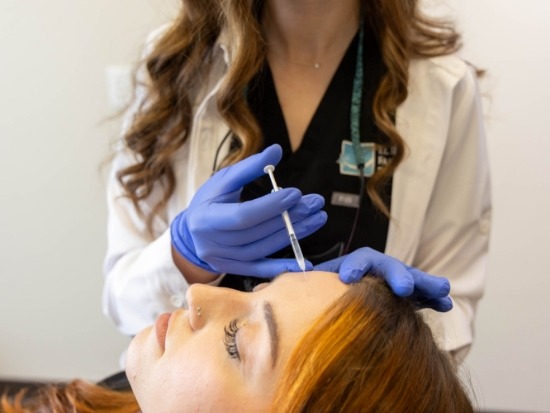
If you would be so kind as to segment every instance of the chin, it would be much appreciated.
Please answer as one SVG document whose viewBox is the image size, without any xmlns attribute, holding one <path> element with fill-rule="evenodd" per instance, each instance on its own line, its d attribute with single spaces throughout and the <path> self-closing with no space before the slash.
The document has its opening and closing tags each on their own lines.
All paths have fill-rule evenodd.
<svg viewBox="0 0 550 413">
<path fill-rule="evenodd" d="M 137 334 L 132 340 L 127 351 L 125 361 L 125 368 L 128 379 L 134 390 L 141 376 L 145 373 L 150 362 L 153 351 L 152 344 L 154 344 L 151 339 L 155 339 L 154 335 L 154 331 L 152 327 L 148 327 Z"/>
</svg>

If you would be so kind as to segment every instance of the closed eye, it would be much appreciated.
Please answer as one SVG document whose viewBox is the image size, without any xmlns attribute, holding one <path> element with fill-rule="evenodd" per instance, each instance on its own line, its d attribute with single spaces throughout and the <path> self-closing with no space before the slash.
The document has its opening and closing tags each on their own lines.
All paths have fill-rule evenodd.
<svg viewBox="0 0 550 413">
<path fill-rule="evenodd" d="M 236 336 L 239 330 L 239 328 L 236 318 L 229 323 L 229 325 L 224 327 L 224 337 L 223 342 L 226 348 L 226 350 L 229 356 L 234 359 L 241 360 L 240 354 L 237 345 L 236 340 Z"/>
</svg>

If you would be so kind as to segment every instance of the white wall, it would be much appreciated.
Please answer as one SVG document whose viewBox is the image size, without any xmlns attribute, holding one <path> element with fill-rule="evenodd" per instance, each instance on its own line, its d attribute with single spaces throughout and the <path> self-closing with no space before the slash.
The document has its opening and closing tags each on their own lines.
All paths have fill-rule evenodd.
<svg viewBox="0 0 550 413">
<path fill-rule="evenodd" d="M 550 2 L 546 0 L 525 0 L 521 2 L 508 0 L 454 0 L 448 2 L 454 7 L 464 34 L 465 45 L 464 56 L 489 72 L 482 88 L 490 97 L 487 105 L 490 158 L 493 173 L 494 219 L 491 246 L 490 271 L 486 295 L 479 308 L 475 346 L 467 362 L 476 392 L 482 406 L 517 411 L 550 412 L 550 304 L 548 298 L 550 287 L 549 251 L 550 243 L 550 138 L 549 108 L 550 103 L 550 24 Z"/>
<path fill-rule="evenodd" d="M 106 0 L 81 1 L 69 0 L 0 0 L 0 370 L 0 378 L 67 378 L 76 376 L 97 379 L 117 371 L 119 355 L 128 343 L 102 314 L 100 304 L 102 281 L 101 265 L 105 247 L 104 173 L 98 167 L 108 154 L 108 146 L 115 136 L 116 122 L 106 122 L 106 118 L 113 114 L 107 99 L 105 70 L 108 65 L 134 63 L 146 33 L 168 18 L 171 11 L 166 1 Z"/>
<path fill-rule="evenodd" d="M 101 264 L 105 246 L 104 235 L 105 216 L 103 175 L 98 169 L 115 134 L 116 123 L 101 123 L 110 113 L 104 71 L 109 65 L 133 63 L 145 33 L 170 16 L 171 6 L 153 1 L 119 0 L 95 0 L 91 2 L 68 0 L 0 0 L 0 378 L 44 378 L 63 379 L 78 376 L 96 380 L 117 370 L 118 356 L 129 340 L 120 336 L 100 312 Z M 476 344 L 466 363 L 482 408 L 550 413 L 550 308 L 546 297 L 550 288 L 547 248 L 550 244 L 550 226 L 546 215 L 550 208 L 550 147 L 548 119 L 550 56 L 547 40 L 550 36 L 550 2 L 546 0 L 526 0 L 522 2 L 478 0 L 447 0 L 465 33 L 465 56 L 489 72 L 483 86 L 492 101 L 487 104 L 489 141 L 495 206 L 490 272 L 487 293 L 479 308 Z"/>
</svg>

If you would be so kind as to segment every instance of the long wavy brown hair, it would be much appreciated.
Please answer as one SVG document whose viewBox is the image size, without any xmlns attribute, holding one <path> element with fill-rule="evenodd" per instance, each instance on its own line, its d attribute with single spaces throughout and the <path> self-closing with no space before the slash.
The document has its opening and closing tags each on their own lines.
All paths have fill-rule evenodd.
<svg viewBox="0 0 550 413">
<path fill-rule="evenodd" d="M 137 156 L 139 162 L 118 171 L 118 178 L 130 199 L 141 214 L 140 202 L 149 196 L 158 180 L 163 182 L 163 197 L 146 215 L 149 230 L 153 217 L 164 205 L 174 191 L 175 179 L 170 157 L 185 142 L 192 127 L 192 106 L 196 87 L 205 77 L 211 64 L 216 41 L 222 31 L 226 31 L 234 46 L 231 64 L 222 87 L 217 96 L 217 105 L 220 113 L 240 144 L 224 161 L 222 165 L 231 164 L 258 151 L 262 141 L 260 128 L 249 108 L 243 91 L 264 62 L 266 54 L 266 45 L 261 28 L 260 15 L 264 0 L 182 0 L 181 12 L 176 20 L 159 39 L 144 63 L 150 82 L 147 87 L 148 94 L 124 138 L 127 145 Z M 375 206 L 388 217 L 389 211 L 381 194 L 382 189 L 406 154 L 405 137 L 400 136 L 394 124 L 396 109 L 406 99 L 408 91 L 408 68 L 411 58 L 436 56 L 454 53 L 460 46 L 460 37 L 450 22 L 429 17 L 420 10 L 418 0 L 360 0 L 366 24 L 376 33 L 387 71 L 377 90 L 372 108 L 377 127 L 387 138 L 387 145 L 393 147 L 395 152 L 393 160 L 368 180 L 367 191 Z"/>
<path fill-rule="evenodd" d="M 407 413 L 411 412 L 434 413 L 473 413 L 472 405 L 448 355 L 439 349 L 428 326 L 409 300 L 393 295 L 382 279 L 368 276 L 351 288 L 322 315 L 295 345 L 278 382 L 272 409 L 272 413 Z M 132 392 L 118 392 L 78 380 L 67 385 L 51 386 L 44 389 L 35 397 L 27 398 L 21 392 L 14 400 L 4 396 L 0 403 L 2 413 L 36 413 L 40 412 L 67 413 L 136 413 L 140 410 Z"/>
<path fill-rule="evenodd" d="M 249 108 L 243 91 L 265 61 L 266 49 L 260 22 L 260 15 L 264 0 L 182 0 L 181 12 L 171 27 L 162 35 L 144 62 L 149 77 L 148 94 L 124 138 L 128 147 L 138 155 L 139 162 L 118 172 L 118 178 L 139 212 L 143 212 L 140 207 L 140 201 L 148 198 L 158 180 L 163 182 L 164 195 L 146 216 L 149 230 L 154 216 L 164 205 L 174 191 L 175 179 L 170 160 L 175 151 L 185 142 L 192 127 L 193 92 L 208 74 L 216 41 L 222 31 L 226 31 L 233 47 L 232 63 L 217 97 L 217 104 L 220 113 L 240 144 L 224 161 L 222 165 L 231 164 L 258 151 L 262 140 L 260 128 Z M 393 159 L 368 180 L 367 191 L 375 206 L 388 217 L 389 211 L 381 194 L 382 188 L 404 157 L 406 145 L 403 137 L 398 133 L 393 122 L 397 108 L 407 97 L 409 59 L 416 57 L 428 57 L 454 53 L 460 46 L 460 37 L 450 22 L 428 17 L 419 9 L 419 0 L 361 0 L 365 22 L 376 35 L 387 71 L 378 87 L 372 108 L 376 125 L 387 139 L 387 143 L 395 152 Z"/>
</svg>

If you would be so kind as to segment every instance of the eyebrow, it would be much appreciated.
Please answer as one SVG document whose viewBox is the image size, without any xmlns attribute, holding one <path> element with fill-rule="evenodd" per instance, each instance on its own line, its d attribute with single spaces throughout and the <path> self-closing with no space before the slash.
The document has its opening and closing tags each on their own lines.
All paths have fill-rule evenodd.
<svg viewBox="0 0 550 413">
<path fill-rule="evenodd" d="M 272 363 L 272 367 L 275 367 L 277 361 L 279 344 L 278 327 L 277 322 L 275 318 L 271 304 L 268 302 L 264 302 L 264 314 L 267 325 L 269 330 L 271 346 Z"/>
</svg>

